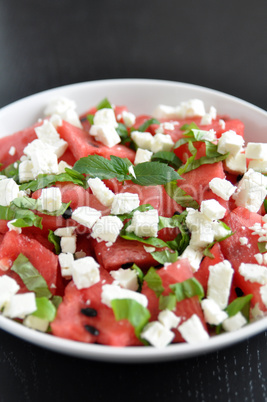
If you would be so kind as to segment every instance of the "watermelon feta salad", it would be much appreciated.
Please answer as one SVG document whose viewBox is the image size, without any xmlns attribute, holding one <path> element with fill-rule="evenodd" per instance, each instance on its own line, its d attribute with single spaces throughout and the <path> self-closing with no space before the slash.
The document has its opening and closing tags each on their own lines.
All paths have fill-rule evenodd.
<svg viewBox="0 0 267 402">
<path fill-rule="evenodd" d="M 145 346 L 164 347 L 177 342 L 199 343 L 224 332 L 234 331 L 266 315 L 267 307 L 267 176 L 267 145 L 262 143 L 244 143 L 244 125 L 240 120 L 218 114 L 213 106 L 207 111 L 203 102 L 193 98 L 176 106 L 159 105 L 151 115 L 136 115 L 125 106 L 112 105 L 106 98 L 79 117 L 74 101 L 63 97 L 52 100 L 44 109 L 44 116 L 31 127 L 0 139 L 0 314 L 35 330 L 76 341 L 114 346 Z"/>
</svg>

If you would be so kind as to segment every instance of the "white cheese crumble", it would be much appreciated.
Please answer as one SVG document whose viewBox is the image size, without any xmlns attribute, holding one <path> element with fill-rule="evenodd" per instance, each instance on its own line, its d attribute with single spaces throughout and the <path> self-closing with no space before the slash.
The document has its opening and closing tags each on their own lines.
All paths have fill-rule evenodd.
<svg viewBox="0 0 267 402">
<path fill-rule="evenodd" d="M 206 322 L 211 325 L 218 325 L 222 323 L 228 316 L 228 314 L 220 308 L 218 304 L 212 299 L 205 299 L 201 301 L 201 306 L 203 310 L 205 319 Z"/>
<path fill-rule="evenodd" d="M 144 307 L 147 307 L 148 303 L 148 300 L 146 296 L 140 293 L 127 289 L 121 288 L 120 286 L 111 284 L 107 284 L 102 287 L 101 302 L 111 308 L 111 301 L 115 299 L 132 299 L 139 303 Z"/>
<path fill-rule="evenodd" d="M 151 158 L 153 154 L 154 153 L 146 149 L 138 148 L 136 152 L 134 163 L 134 165 L 136 165 L 140 163 L 149 162 L 151 161 Z"/>
<path fill-rule="evenodd" d="M 195 272 L 199 269 L 201 261 L 202 261 L 203 255 L 202 251 L 198 249 L 194 249 L 191 245 L 188 245 L 184 251 L 179 257 L 179 259 L 183 259 L 184 258 L 188 259 L 189 263 L 190 264 L 193 271 L 194 272 Z"/>
<path fill-rule="evenodd" d="M 93 226 L 101 216 L 101 212 L 93 208 L 86 206 L 82 206 L 84 207 L 79 207 L 75 209 L 72 213 L 72 219 L 78 223 L 82 225 L 91 229 Z"/>
<path fill-rule="evenodd" d="M 266 160 L 267 156 L 267 144 L 265 143 L 260 143 L 248 142 L 246 148 L 245 154 L 247 159 L 253 159 Z"/>
<path fill-rule="evenodd" d="M 168 329 L 177 328 L 181 320 L 181 317 L 179 317 L 171 311 L 167 309 L 165 309 L 160 312 L 158 316 L 158 320 L 162 325 Z"/>
<path fill-rule="evenodd" d="M 211 200 L 206 200 L 201 202 L 200 211 L 201 212 L 209 219 L 214 220 L 221 219 L 225 216 L 226 210 L 219 202 L 214 199 L 209 199 Z"/>
<path fill-rule="evenodd" d="M 77 260 L 74 260 L 72 264 L 72 274 L 73 280 L 77 288 L 80 289 L 91 287 L 91 286 L 100 281 L 100 276 L 99 269 L 100 265 L 95 261 L 93 257 L 88 256 Z"/>
<path fill-rule="evenodd" d="M 0 180 L 0 205 L 5 206 L 9 206 L 12 201 L 19 196 L 19 187 L 15 181 L 11 178 L 7 178 L 9 179 L 4 179 Z"/>
<path fill-rule="evenodd" d="M 175 335 L 174 333 L 159 322 L 158 321 L 154 321 L 147 324 L 144 328 L 140 336 L 144 339 L 148 341 L 151 345 L 158 348 L 162 348 L 167 346 L 167 345 L 171 343 Z"/>
<path fill-rule="evenodd" d="M 54 114 L 58 115 L 64 120 L 71 124 L 80 128 L 82 128 L 81 122 L 80 122 L 78 114 L 75 109 L 76 109 L 76 104 L 74 101 L 62 96 L 54 98 L 53 98 L 46 107 L 44 111 L 45 116 L 50 116 Z"/>
<path fill-rule="evenodd" d="M 229 200 L 236 190 L 236 187 L 229 181 L 228 180 L 215 177 L 210 181 L 209 186 L 213 193 L 225 200 Z"/>
<path fill-rule="evenodd" d="M 107 187 L 103 181 L 98 178 L 89 178 L 87 182 L 90 188 L 97 199 L 104 205 L 108 207 L 111 206 L 114 199 L 115 194 Z"/>
<path fill-rule="evenodd" d="M 140 204 L 140 200 L 138 194 L 125 192 L 126 193 L 119 193 L 115 195 L 112 203 L 111 210 L 111 214 L 117 215 L 131 212 L 133 210 L 139 206 Z"/>
<path fill-rule="evenodd" d="M 240 152 L 245 143 L 243 137 L 240 135 L 236 134 L 236 132 L 232 130 L 230 130 L 223 133 L 218 141 L 218 144 L 217 151 L 222 154 L 225 154 L 229 152 L 231 156 L 232 155 L 234 156 L 239 152 Z"/>
<path fill-rule="evenodd" d="M 267 283 L 267 267 L 256 264 L 245 263 L 241 263 L 239 267 L 239 273 L 243 276 L 245 280 L 250 282 L 253 283 L 255 282 L 260 284 L 263 285 Z"/>
<path fill-rule="evenodd" d="M 32 171 L 33 169 L 33 165 L 31 160 L 23 160 L 19 165 L 19 179 L 20 183 L 22 183 L 30 181 L 34 179 L 34 176 Z"/>
<path fill-rule="evenodd" d="M 116 240 L 123 226 L 123 224 L 120 219 L 116 216 L 104 216 L 99 219 L 93 226 L 91 236 L 98 241 L 105 241 L 110 243 L 114 243 Z"/>
<path fill-rule="evenodd" d="M 54 232 L 55 235 L 61 237 L 70 236 L 74 235 L 74 233 L 76 229 L 76 227 L 74 226 L 67 226 L 69 227 L 64 227 L 56 229 Z"/>
<path fill-rule="evenodd" d="M 158 212 L 156 209 L 152 209 L 144 212 L 136 211 L 134 212 L 131 224 L 127 227 L 126 231 L 130 232 L 134 232 L 136 236 L 143 237 L 157 237 L 158 233 L 158 223 L 159 221 Z"/>
<path fill-rule="evenodd" d="M 234 271 L 229 261 L 225 259 L 224 261 L 209 267 L 209 272 L 210 272 L 208 281 L 207 294 L 207 298 L 214 300 L 218 304 L 221 309 L 223 309 L 227 306 L 233 277 Z"/>
<path fill-rule="evenodd" d="M 62 205 L 62 201 L 61 192 L 59 188 L 57 187 L 48 187 L 50 188 L 46 188 L 42 189 L 41 195 L 40 197 L 41 205 L 42 209 L 50 212 L 57 211 Z"/>
<path fill-rule="evenodd" d="M 18 291 L 20 287 L 14 279 L 6 275 L 2 275 L 4 276 L 0 276 L 0 309 L 2 309 Z"/>
<path fill-rule="evenodd" d="M 230 172 L 230 173 L 241 174 L 241 175 L 245 173 L 247 171 L 246 158 L 245 154 L 241 152 L 238 152 L 235 156 L 231 155 L 228 156 L 225 160 L 226 168 L 224 169 Z"/>
<path fill-rule="evenodd" d="M 125 127 L 130 127 L 134 125 L 136 120 L 136 116 L 132 113 L 127 111 L 123 111 L 122 114 L 122 119 L 124 123 L 127 126 Z"/>
<path fill-rule="evenodd" d="M 118 126 L 116 119 L 115 113 L 114 113 L 113 109 L 108 108 L 104 108 L 99 110 L 95 113 L 94 119 L 94 123 L 91 127 L 89 133 L 94 136 L 96 140 L 101 142 L 108 147 L 112 147 L 117 144 L 121 142 L 120 136 L 118 134 L 116 130 Z"/>
<path fill-rule="evenodd" d="M 190 317 L 190 318 L 185 321 L 180 325 L 179 324 L 178 330 L 181 334 L 185 341 L 191 344 L 195 344 L 206 340 L 209 339 L 209 335 L 206 330 L 205 330 L 201 321 L 198 315 L 194 314 Z"/>
<path fill-rule="evenodd" d="M 117 284 L 126 289 L 133 290 L 131 291 L 135 291 L 137 290 L 139 286 L 137 276 L 137 271 L 132 269 L 127 269 L 119 268 L 118 270 L 114 271 L 110 271 L 111 276 L 113 277 L 116 283 L 112 283 L 117 285 Z"/>
<path fill-rule="evenodd" d="M 245 325 L 246 325 L 247 321 L 240 311 L 237 314 L 233 316 L 226 319 L 222 324 L 224 330 L 228 332 L 236 331 Z"/>
<path fill-rule="evenodd" d="M 74 236 L 67 236 L 61 237 L 60 244 L 62 253 L 69 253 L 74 254 L 76 250 L 76 243 L 77 239 L 76 235 L 72 235 Z"/>
<path fill-rule="evenodd" d="M 69 252 L 67 253 L 60 253 L 58 256 L 60 266 L 61 270 L 61 275 L 64 277 L 68 277 L 72 276 L 72 270 L 74 259 L 73 254 Z"/>
<path fill-rule="evenodd" d="M 10 318 L 19 318 L 23 319 L 26 315 L 28 315 L 32 313 L 37 309 L 35 297 L 35 293 L 31 292 L 27 292 L 29 293 L 20 294 L 16 294 L 13 296 L 11 298 L 6 304 L 3 311 L 3 315 Z"/>
<path fill-rule="evenodd" d="M 13 146 L 11 146 L 8 153 L 10 154 L 8 155 L 14 156 L 16 153 L 16 148 Z"/>
</svg>

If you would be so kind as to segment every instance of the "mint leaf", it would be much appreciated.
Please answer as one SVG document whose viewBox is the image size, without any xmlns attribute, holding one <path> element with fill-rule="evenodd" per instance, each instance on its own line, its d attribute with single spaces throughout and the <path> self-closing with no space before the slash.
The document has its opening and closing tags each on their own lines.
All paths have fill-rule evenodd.
<svg viewBox="0 0 267 402">
<path fill-rule="evenodd" d="M 184 299 L 193 297 L 197 295 L 201 300 L 204 296 L 204 291 L 202 285 L 193 277 L 182 282 L 174 284 L 169 285 L 171 289 L 175 295 L 178 302 L 184 300 Z"/>
<path fill-rule="evenodd" d="M 178 255 L 177 251 L 171 251 L 167 249 L 168 250 L 158 251 L 152 252 L 151 254 L 155 260 L 159 262 L 160 264 L 171 263 L 177 261 Z"/>
<path fill-rule="evenodd" d="M 160 310 L 164 310 L 167 309 L 172 311 L 175 309 L 176 305 L 177 302 L 176 297 L 174 294 L 170 294 L 168 295 L 160 295 L 159 300 L 159 308 Z"/>
<path fill-rule="evenodd" d="M 112 110 L 112 107 L 108 99 L 106 98 L 104 98 L 104 99 L 100 101 L 96 107 L 98 111 L 99 110 L 105 108 L 111 108 Z"/>
<path fill-rule="evenodd" d="M 55 248 L 55 251 L 57 255 L 60 254 L 61 250 L 60 241 L 61 240 L 59 236 L 56 236 L 52 230 L 49 230 L 49 233 L 48 238 L 49 242 L 53 244 Z"/>
<path fill-rule="evenodd" d="M 183 164 L 181 160 L 176 156 L 174 152 L 168 151 L 159 151 L 152 155 L 151 161 L 163 163 L 165 163 L 169 165 L 175 169 L 177 169 Z"/>
<path fill-rule="evenodd" d="M 35 191 L 39 189 L 45 188 L 53 185 L 57 182 L 71 182 L 75 184 L 79 185 L 83 187 L 86 187 L 86 181 L 83 175 L 79 174 L 71 169 L 66 168 L 65 173 L 57 174 L 59 175 L 47 174 L 40 174 L 36 179 L 26 183 L 20 185 L 20 190 L 25 190 L 29 189 L 34 192 Z"/>
<path fill-rule="evenodd" d="M 118 123 L 118 128 L 117 126 L 116 130 L 121 139 L 121 144 L 124 144 L 131 141 L 131 137 L 130 139 L 127 128 L 124 124 L 120 123 Z"/>
<path fill-rule="evenodd" d="M 133 183 L 138 184 L 144 186 L 149 186 L 162 185 L 166 184 L 171 181 L 177 180 L 181 178 L 177 172 L 172 168 L 164 163 L 154 162 L 146 162 L 138 164 L 134 167 L 134 171 L 136 178 L 132 178 Z"/>
<path fill-rule="evenodd" d="M 157 119 L 153 118 L 151 118 L 147 120 L 141 125 L 139 127 L 136 131 L 145 132 L 149 126 L 153 124 L 158 124 L 159 126 L 160 122 Z"/>
<path fill-rule="evenodd" d="M 193 199 L 193 197 L 187 194 L 182 188 L 178 187 L 177 182 L 175 181 L 171 181 L 173 182 L 170 182 L 165 185 L 165 189 L 167 193 L 171 198 L 175 200 L 176 203 L 185 208 L 190 207 L 195 209 L 199 209 L 199 205 L 197 201 Z"/>
<path fill-rule="evenodd" d="M 162 280 L 161 278 L 154 267 L 151 267 L 148 271 L 146 275 L 144 276 L 144 280 L 147 283 L 148 287 L 154 291 L 158 297 L 163 293 L 164 289 L 163 285 L 162 284 Z"/>
<path fill-rule="evenodd" d="M 47 298 L 51 297 L 51 293 L 45 280 L 35 267 L 31 264 L 27 257 L 20 253 L 19 255 L 12 265 L 11 270 L 17 273 L 20 277 L 29 291 L 34 291 L 37 297 L 47 297 Z"/>
<path fill-rule="evenodd" d="M 51 322 L 55 319 L 56 313 L 56 308 L 52 302 L 45 297 L 36 297 L 36 302 L 37 310 L 30 315 L 32 315 L 44 320 Z"/>
<path fill-rule="evenodd" d="M 132 299 L 115 299 L 111 301 L 111 305 L 116 319 L 117 320 L 127 319 L 132 325 L 134 327 L 136 336 L 139 338 L 143 328 L 148 323 L 150 316 L 149 310 L 136 301 Z"/>
</svg>

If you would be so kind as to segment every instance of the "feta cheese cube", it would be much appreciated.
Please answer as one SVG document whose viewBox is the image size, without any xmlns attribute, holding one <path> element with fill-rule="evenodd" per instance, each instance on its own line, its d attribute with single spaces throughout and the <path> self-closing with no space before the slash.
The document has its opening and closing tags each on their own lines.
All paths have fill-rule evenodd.
<svg viewBox="0 0 267 402">
<path fill-rule="evenodd" d="M 190 318 L 183 322 L 178 328 L 178 330 L 181 334 L 185 341 L 189 343 L 190 344 L 196 344 L 200 342 L 202 342 L 208 339 L 209 339 L 209 335 L 206 330 L 205 330 L 201 321 L 197 314 L 193 314 Z"/>
<path fill-rule="evenodd" d="M 214 221 L 212 224 L 212 228 L 214 236 L 214 240 L 219 240 L 231 234 L 231 230 L 226 229 L 223 224 L 223 223 L 218 221 Z"/>
<path fill-rule="evenodd" d="M 180 108 L 171 106 L 161 104 L 157 106 L 153 113 L 153 116 L 158 119 L 171 119 L 179 117 L 179 109 Z"/>
<path fill-rule="evenodd" d="M 184 118 L 190 117 L 199 116 L 201 117 L 205 115 L 205 107 L 203 101 L 199 99 L 190 99 L 189 101 L 181 102 L 180 106 L 177 109 L 179 116 L 179 117 Z"/>
<path fill-rule="evenodd" d="M 57 187 L 48 187 L 50 188 L 46 188 L 42 189 L 41 195 L 40 197 L 41 205 L 42 209 L 50 212 L 57 211 L 62 205 L 62 201 L 61 192 L 59 188 Z"/>
<path fill-rule="evenodd" d="M 221 136 L 218 142 L 218 144 L 217 151 L 222 154 L 225 154 L 229 152 L 231 155 L 235 156 L 241 150 L 244 145 L 244 140 L 242 136 L 237 134 L 236 133 L 235 131 L 231 130 L 224 132 Z"/>
<path fill-rule="evenodd" d="M 144 307 L 147 307 L 148 303 L 148 300 L 146 296 L 140 293 L 127 289 L 121 288 L 120 286 L 112 284 L 107 284 L 102 287 L 101 301 L 103 303 L 109 307 L 111 307 L 111 301 L 115 299 L 130 299 L 134 300 L 140 304 Z"/>
<path fill-rule="evenodd" d="M 57 114 L 52 114 L 49 119 L 49 120 L 54 127 L 56 128 L 60 126 L 62 126 L 62 118 Z"/>
<path fill-rule="evenodd" d="M 76 227 L 74 226 L 67 226 L 69 227 L 64 227 L 56 229 L 54 232 L 55 235 L 61 237 L 65 237 L 63 236 L 68 237 L 74 235 L 74 233 L 76 229 Z"/>
<path fill-rule="evenodd" d="M 203 310 L 205 319 L 206 322 L 211 325 L 218 325 L 222 323 L 227 317 L 228 319 L 228 314 L 220 308 L 216 302 L 212 299 L 205 299 L 201 301 L 201 306 Z"/>
<path fill-rule="evenodd" d="M 142 338 L 146 340 L 153 346 L 158 348 L 162 348 L 167 346 L 167 345 L 171 343 L 175 335 L 173 332 L 161 324 L 160 322 L 155 321 L 147 324 L 144 328 L 141 334 L 141 338 Z"/>
<path fill-rule="evenodd" d="M 146 149 L 138 148 L 136 152 L 134 163 L 134 165 L 136 165 L 140 163 L 149 162 L 151 161 L 151 158 L 153 154 L 154 153 Z"/>
<path fill-rule="evenodd" d="M 111 210 L 111 214 L 117 215 L 131 212 L 133 210 L 139 206 L 140 202 L 138 194 L 125 192 L 126 193 L 119 193 L 115 195 L 112 203 Z"/>
<path fill-rule="evenodd" d="M 76 110 L 72 109 L 69 109 L 67 110 L 61 114 L 61 118 L 65 121 L 79 128 L 82 128 L 82 125 L 80 121 L 79 116 Z"/>
<path fill-rule="evenodd" d="M 32 171 L 33 167 L 32 161 L 30 160 L 23 160 L 19 165 L 19 179 L 20 183 L 28 182 L 29 181 L 34 180 L 34 176 Z"/>
<path fill-rule="evenodd" d="M 5 206 L 9 206 L 12 201 L 19 196 L 19 187 L 16 182 L 13 179 L 10 178 L 6 179 L 0 180 L 0 205 Z"/>
<path fill-rule="evenodd" d="M 125 229 L 129 232 L 134 232 L 136 236 L 143 237 L 157 237 L 159 217 L 158 216 L 158 212 L 156 209 L 152 209 L 144 212 L 136 211 L 134 212 L 131 224 Z"/>
<path fill-rule="evenodd" d="M 127 269 L 119 268 L 118 270 L 114 271 L 110 271 L 111 276 L 113 277 L 116 282 L 116 284 L 118 284 L 123 288 L 135 291 L 137 290 L 139 286 L 137 276 L 137 271 L 136 271 L 132 269 Z"/>
<path fill-rule="evenodd" d="M 62 161 L 59 162 L 58 167 L 58 174 L 65 173 L 65 169 L 67 168 L 72 169 L 72 166 L 70 165 L 66 162 L 62 160 Z"/>
<path fill-rule="evenodd" d="M 99 211 L 93 208 L 85 206 L 81 207 L 79 207 L 75 209 L 72 213 L 72 219 L 78 223 L 82 225 L 91 229 L 93 226 L 101 216 L 101 211 Z"/>
<path fill-rule="evenodd" d="M 116 216 L 104 216 L 99 219 L 94 225 L 92 231 L 91 236 L 99 241 L 105 241 L 110 243 L 114 243 L 116 240 L 123 226 L 123 224 L 120 219 Z"/>
<path fill-rule="evenodd" d="M 93 193 L 100 202 L 104 205 L 108 207 L 110 207 L 111 206 L 114 199 L 114 193 L 105 185 L 103 181 L 98 178 L 89 178 L 87 182 L 89 186 Z"/>
<path fill-rule="evenodd" d="M 225 200 L 229 200 L 230 198 L 234 193 L 236 189 L 236 187 L 229 181 L 228 180 L 215 177 L 210 181 L 209 186 L 213 193 Z"/>
<path fill-rule="evenodd" d="M 177 328 L 181 320 L 181 318 L 176 315 L 171 311 L 167 309 L 165 309 L 160 312 L 158 316 L 158 321 L 166 328 L 170 330 L 172 328 Z"/>
<path fill-rule="evenodd" d="M 217 112 L 215 107 L 211 106 L 209 112 L 205 114 L 202 118 L 200 122 L 200 125 L 210 125 L 212 122 L 212 120 L 216 119 L 217 115 Z"/>
<path fill-rule="evenodd" d="M 226 319 L 222 324 L 224 330 L 228 332 L 236 331 L 245 325 L 246 325 L 247 321 L 240 311 L 237 314 L 233 316 Z"/>
<path fill-rule="evenodd" d="M 139 148 L 145 149 L 151 151 L 152 151 L 153 137 L 151 133 L 147 132 L 132 131 L 131 136 L 132 139 Z"/>
<path fill-rule="evenodd" d="M 119 127 L 118 126 L 118 123 L 117 123 L 115 114 L 113 109 L 109 108 L 102 108 L 95 113 L 94 118 L 94 125 L 98 126 L 99 125 L 109 125 L 115 128 Z"/>
<path fill-rule="evenodd" d="M 256 282 L 262 285 L 267 284 L 267 267 L 256 264 L 246 263 L 242 263 L 239 267 L 239 273 L 243 276 L 245 280 L 250 282 L 252 283 Z"/>
<path fill-rule="evenodd" d="M 5 306 L 3 311 L 3 315 L 10 318 L 19 318 L 23 319 L 25 316 L 30 314 L 34 312 L 37 308 L 35 299 L 35 295 L 32 291 L 28 293 L 20 294 L 15 294 Z"/>
<path fill-rule="evenodd" d="M 91 286 L 100 281 L 100 276 L 99 269 L 100 265 L 95 261 L 93 257 L 88 256 L 74 261 L 72 264 L 72 274 L 73 280 L 77 288 L 80 289 L 91 287 Z"/>
<path fill-rule="evenodd" d="M 226 212 L 226 210 L 219 202 L 214 199 L 212 199 L 208 200 L 202 201 L 201 205 L 200 210 L 207 218 L 211 220 L 218 219 L 223 219 L 224 216 Z"/>
<path fill-rule="evenodd" d="M 121 139 L 117 132 L 115 128 L 109 125 L 105 124 L 101 125 L 92 125 L 90 129 L 90 134 L 96 137 L 95 138 L 95 139 L 110 148 L 121 142 Z"/>
<path fill-rule="evenodd" d="M 210 271 L 208 282 L 207 294 L 207 298 L 214 300 L 218 304 L 221 309 L 223 309 L 227 306 L 231 287 L 233 275 L 234 271 L 229 261 L 225 259 L 224 261 L 209 267 L 209 273 Z"/>
<path fill-rule="evenodd" d="M 263 285 L 260 288 L 260 293 L 262 301 L 267 308 L 267 284 Z"/>
<path fill-rule="evenodd" d="M 60 137 L 53 124 L 48 120 L 44 120 L 43 124 L 42 125 L 35 128 L 35 132 L 39 140 L 40 140 L 45 143 L 52 145 L 60 139 Z"/>
<path fill-rule="evenodd" d="M 174 144 L 170 135 L 166 134 L 157 133 L 153 138 L 151 150 L 154 153 L 161 151 L 169 151 L 173 148 Z"/>
<path fill-rule="evenodd" d="M 237 206 L 241 206 L 246 208 L 252 212 L 258 212 L 267 194 L 267 189 L 266 191 L 267 183 L 267 178 L 262 174 L 251 169 L 249 169 L 244 175 L 240 181 L 238 185 L 236 193 L 232 196 L 235 201 Z"/>
<path fill-rule="evenodd" d="M 163 134 L 167 132 L 165 131 L 172 131 L 176 128 L 174 127 L 179 125 L 181 124 L 177 121 L 172 121 L 174 122 L 166 122 L 160 123 L 159 127 L 154 131 L 157 133 L 161 133 Z"/>
<path fill-rule="evenodd" d="M 65 112 L 70 109 L 76 109 L 76 104 L 74 101 L 63 96 L 59 96 L 52 99 L 51 100 L 47 105 L 43 113 L 47 116 L 54 114 L 62 115 Z"/>
<path fill-rule="evenodd" d="M 18 291 L 20 287 L 14 279 L 6 275 L 2 275 L 4 276 L 0 276 L 0 310 L 3 308 Z"/>
<path fill-rule="evenodd" d="M 253 159 L 266 160 L 267 152 L 267 144 L 265 143 L 260 143 L 248 142 L 247 145 L 245 153 L 247 159 Z"/>
<path fill-rule="evenodd" d="M 55 153 L 50 151 L 47 151 L 37 150 L 33 152 L 32 151 L 31 158 L 33 166 L 32 172 L 35 179 L 39 174 L 58 174 L 58 166 L 57 157 Z"/>
<path fill-rule="evenodd" d="M 33 315 L 29 315 L 24 319 L 23 324 L 29 328 L 42 332 L 46 332 L 49 326 L 49 321 L 38 317 Z"/>
<path fill-rule="evenodd" d="M 8 153 L 10 154 L 8 155 L 14 156 L 16 153 L 16 148 L 13 146 L 11 146 Z"/>
<path fill-rule="evenodd" d="M 126 126 L 126 127 L 130 127 L 134 125 L 136 120 L 136 118 L 134 114 L 130 112 L 126 111 L 123 111 L 122 113 L 122 117 L 123 121 Z"/>
<path fill-rule="evenodd" d="M 61 274 L 63 277 L 67 277 L 72 276 L 72 270 L 73 266 L 74 258 L 72 253 L 68 252 L 69 253 L 60 253 L 58 256 L 60 266 L 61 270 Z"/>
<path fill-rule="evenodd" d="M 267 160 L 262 160 L 257 159 L 253 160 L 250 160 L 248 165 L 248 169 L 252 169 L 257 172 L 259 172 L 263 174 L 266 174 L 267 172 Z"/>
<path fill-rule="evenodd" d="M 246 157 L 244 153 L 238 152 L 235 156 L 231 155 L 230 155 L 225 159 L 226 169 L 228 172 L 236 174 L 244 174 L 247 170 L 246 161 Z"/>
<path fill-rule="evenodd" d="M 61 237 L 60 244 L 62 253 L 69 253 L 74 254 L 76 250 L 76 235 L 72 236 Z"/>
<path fill-rule="evenodd" d="M 202 261 L 203 255 L 202 251 L 194 248 L 189 244 L 184 251 L 179 257 L 179 259 L 181 259 L 186 258 L 189 262 L 193 271 L 194 272 L 195 272 L 199 269 L 201 261 Z"/>
</svg>

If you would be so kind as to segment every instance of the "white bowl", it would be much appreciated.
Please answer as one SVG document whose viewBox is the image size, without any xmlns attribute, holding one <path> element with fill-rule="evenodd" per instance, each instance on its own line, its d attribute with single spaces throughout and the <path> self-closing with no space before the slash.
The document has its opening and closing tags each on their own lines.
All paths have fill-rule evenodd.
<svg viewBox="0 0 267 402">
<path fill-rule="evenodd" d="M 113 103 L 119 105 L 126 105 L 134 114 L 150 114 L 159 103 L 175 106 L 181 102 L 194 98 L 198 98 L 203 100 L 207 109 L 211 106 L 215 107 L 218 113 L 242 120 L 245 125 L 245 137 L 247 141 L 264 142 L 267 128 L 267 112 L 249 103 L 229 95 L 213 90 L 193 85 L 175 82 L 143 79 L 119 79 L 111 80 L 95 81 L 70 85 L 46 91 L 15 102 L 5 107 L 0 110 L 0 137 L 5 136 L 33 124 L 38 118 L 43 117 L 43 111 L 46 104 L 55 96 L 65 96 L 76 101 L 79 114 L 84 112 L 106 97 Z M 221 334 L 197 345 L 185 344 L 175 344 L 163 349 L 159 349 L 151 347 L 128 347 L 124 348 L 82 343 L 63 339 L 29 329 L 0 315 L 0 328 L 31 343 L 62 353 L 84 358 L 108 361 L 127 362 L 144 362 L 159 361 L 184 358 L 214 351 L 231 345 L 263 331 L 267 329 L 267 316 L 235 332 Z"/>
</svg>

